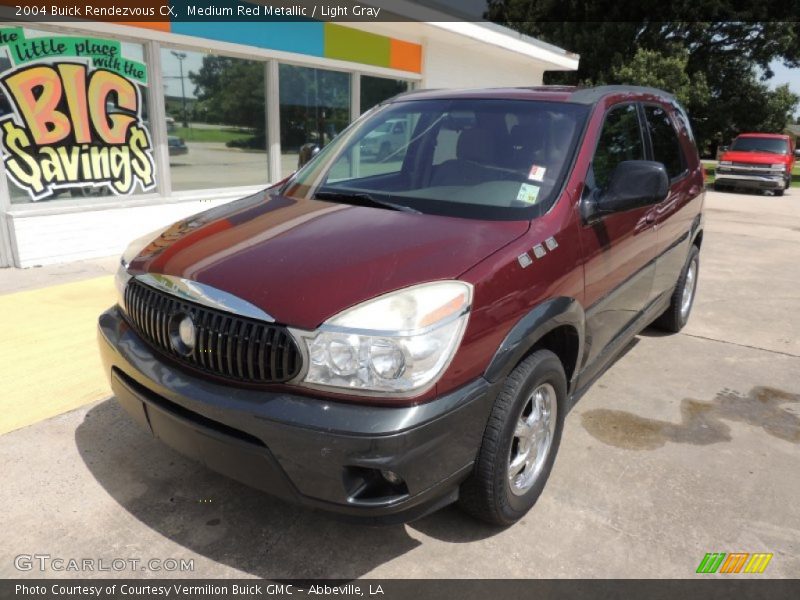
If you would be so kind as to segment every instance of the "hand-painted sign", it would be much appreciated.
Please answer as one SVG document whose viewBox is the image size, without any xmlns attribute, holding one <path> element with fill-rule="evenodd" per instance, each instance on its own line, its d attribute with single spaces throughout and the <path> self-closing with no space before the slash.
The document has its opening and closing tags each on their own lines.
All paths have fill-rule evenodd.
<svg viewBox="0 0 800 600">
<path fill-rule="evenodd" d="M 142 118 L 142 99 L 138 84 L 147 84 L 147 72 L 144 64 L 121 57 L 120 42 L 92 38 L 63 36 L 26 38 L 21 28 L 0 28 L 0 48 L 6 47 L 12 67 L 0 76 L 0 83 L 12 110 L 11 114 L 0 117 L 0 139 L 6 171 L 15 184 L 27 191 L 33 201 L 43 199 L 62 189 L 106 188 L 113 194 L 130 194 L 140 184 L 142 191 L 153 190 L 156 184 L 151 140 Z"/>
</svg>

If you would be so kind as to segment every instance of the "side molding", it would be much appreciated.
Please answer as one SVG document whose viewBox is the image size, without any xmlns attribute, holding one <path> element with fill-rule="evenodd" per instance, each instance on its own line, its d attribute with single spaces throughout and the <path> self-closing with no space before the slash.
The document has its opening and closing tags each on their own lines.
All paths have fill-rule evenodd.
<svg viewBox="0 0 800 600">
<path fill-rule="evenodd" d="M 578 339 L 577 363 L 574 368 L 569 382 L 569 389 L 571 394 L 580 369 L 583 353 L 585 322 L 584 310 L 576 299 L 565 297 L 556 297 L 537 306 L 519 320 L 510 331 L 499 347 L 485 372 L 485 378 L 492 383 L 499 381 L 506 377 L 535 343 L 552 330 L 565 325 L 571 326 L 577 331 Z"/>
</svg>

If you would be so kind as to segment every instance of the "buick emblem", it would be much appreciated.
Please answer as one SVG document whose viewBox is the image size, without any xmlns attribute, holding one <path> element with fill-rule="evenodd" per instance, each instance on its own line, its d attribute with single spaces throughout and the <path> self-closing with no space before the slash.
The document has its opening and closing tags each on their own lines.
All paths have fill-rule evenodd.
<svg viewBox="0 0 800 600">
<path fill-rule="evenodd" d="M 188 355 L 192 353 L 196 343 L 196 329 L 191 316 L 184 313 L 179 313 L 172 316 L 170 320 L 170 342 L 174 350 L 183 355 Z"/>
</svg>

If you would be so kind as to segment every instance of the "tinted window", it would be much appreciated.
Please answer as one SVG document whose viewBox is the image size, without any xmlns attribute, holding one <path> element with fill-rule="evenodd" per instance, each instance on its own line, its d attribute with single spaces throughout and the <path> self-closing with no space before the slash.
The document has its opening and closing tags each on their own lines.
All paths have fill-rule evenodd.
<svg viewBox="0 0 800 600">
<path fill-rule="evenodd" d="M 774 138 L 746 137 L 737 137 L 733 143 L 730 149 L 735 151 L 758 152 L 765 152 L 779 154 L 788 154 L 788 145 L 786 139 Z"/>
<path fill-rule="evenodd" d="M 599 139 L 592 165 L 594 174 L 595 182 L 601 189 L 606 187 L 610 175 L 614 168 L 621 162 L 631 160 L 641 160 L 645 158 L 640 126 L 635 105 L 627 104 L 612 108 L 607 115 Z"/>
<path fill-rule="evenodd" d="M 670 179 L 684 172 L 684 163 L 678 137 L 669 116 L 663 108 L 654 106 L 645 106 L 645 113 L 653 149 L 653 159 L 664 164 Z"/>
<path fill-rule="evenodd" d="M 382 102 L 396 95 L 408 91 L 410 87 L 409 81 L 362 75 L 360 87 L 360 107 L 362 113 Z"/>
<path fill-rule="evenodd" d="M 350 123 L 350 75 L 344 72 L 332 71 L 285 64 L 279 66 L 280 126 L 282 171 L 285 176 L 291 173 L 297 168 L 299 148 L 308 143 L 313 143 L 321 147 L 326 145 Z M 246 89 L 255 90 L 254 86 Z M 234 108 L 240 105 L 233 103 Z"/>
</svg>

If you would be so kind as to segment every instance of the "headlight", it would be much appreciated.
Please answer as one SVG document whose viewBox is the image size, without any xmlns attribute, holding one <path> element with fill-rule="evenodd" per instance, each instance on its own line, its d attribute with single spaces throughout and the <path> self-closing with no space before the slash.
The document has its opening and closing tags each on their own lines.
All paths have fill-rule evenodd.
<svg viewBox="0 0 800 600">
<path fill-rule="evenodd" d="M 719 161 L 718 165 L 732 165 L 732 161 Z"/>
<path fill-rule="evenodd" d="M 146 246 L 170 227 L 171 224 L 156 230 L 142 236 L 130 242 L 120 258 L 120 264 L 115 275 L 115 284 L 117 291 L 118 303 L 124 310 L 124 294 L 126 286 L 131 277 L 127 270 L 128 266 L 132 261 Z"/>
<path fill-rule="evenodd" d="M 430 388 L 452 359 L 466 327 L 472 298 L 472 285 L 459 281 L 443 281 L 418 285 L 384 295 L 356 306 L 328 320 L 315 332 L 301 333 L 308 352 L 309 366 L 303 382 L 309 386 L 348 393 L 371 393 L 408 396 L 420 394 Z"/>
</svg>

